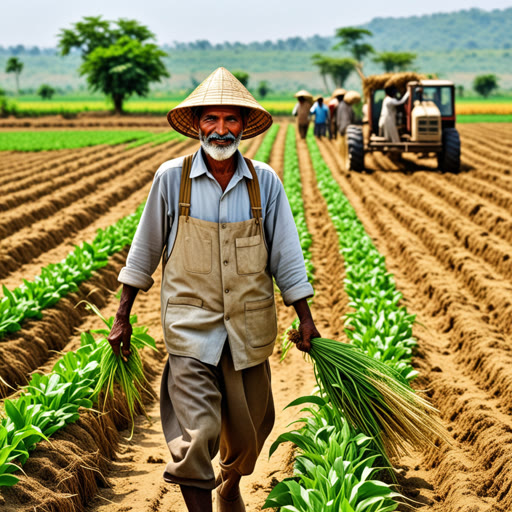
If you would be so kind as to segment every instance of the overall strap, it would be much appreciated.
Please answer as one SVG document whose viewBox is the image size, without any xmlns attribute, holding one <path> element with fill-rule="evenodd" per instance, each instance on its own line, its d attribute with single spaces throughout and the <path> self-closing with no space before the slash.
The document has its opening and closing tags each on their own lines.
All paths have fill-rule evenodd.
<svg viewBox="0 0 512 512">
<path fill-rule="evenodd" d="M 185 157 L 183 162 L 180 186 L 179 203 L 179 215 L 188 217 L 190 213 L 191 183 L 190 175 L 192 163 L 193 155 L 189 155 Z"/>
<path fill-rule="evenodd" d="M 244 157 L 244 159 L 251 173 L 253 180 L 246 180 L 249 196 L 253 218 L 256 219 L 256 224 L 259 224 L 262 217 L 261 197 L 260 192 L 259 182 L 257 176 L 254 166 L 251 160 Z"/>
</svg>

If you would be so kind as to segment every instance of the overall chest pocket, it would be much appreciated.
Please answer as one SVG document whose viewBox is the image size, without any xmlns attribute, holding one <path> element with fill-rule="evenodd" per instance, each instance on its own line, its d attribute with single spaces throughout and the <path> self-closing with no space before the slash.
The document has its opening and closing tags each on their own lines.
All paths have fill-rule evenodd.
<svg viewBox="0 0 512 512">
<path fill-rule="evenodd" d="M 203 274 L 207 274 L 211 272 L 212 268 L 212 240 L 204 235 L 202 236 L 185 236 L 185 254 L 184 267 L 187 272 Z"/>
<path fill-rule="evenodd" d="M 260 234 L 254 236 L 242 238 L 236 238 L 235 242 L 236 252 L 237 273 L 240 275 L 247 275 L 260 273 L 266 269 L 268 254 L 265 245 Z"/>
</svg>

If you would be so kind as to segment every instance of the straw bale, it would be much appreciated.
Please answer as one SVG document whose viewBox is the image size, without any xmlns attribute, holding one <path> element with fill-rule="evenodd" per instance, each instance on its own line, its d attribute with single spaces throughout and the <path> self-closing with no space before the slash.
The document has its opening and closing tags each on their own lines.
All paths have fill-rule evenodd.
<svg viewBox="0 0 512 512">
<path fill-rule="evenodd" d="M 418 81 L 426 78 L 427 76 L 413 72 L 401 72 L 399 73 L 386 73 L 379 75 L 371 75 L 364 79 L 363 86 L 363 90 L 365 99 L 369 98 L 371 91 L 378 89 L 382 89 L 386 87 L 395 86 L 402 95 L 405 91 L 406 85 L 409 81 Z"/>
</svg>

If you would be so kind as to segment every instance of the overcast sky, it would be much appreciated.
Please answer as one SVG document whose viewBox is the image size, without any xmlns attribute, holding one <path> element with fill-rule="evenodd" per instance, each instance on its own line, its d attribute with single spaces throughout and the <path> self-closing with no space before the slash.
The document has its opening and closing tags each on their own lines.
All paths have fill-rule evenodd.
<svg viewBox="0 0 512 512">
<path fill-rule="evenodd" d="M 273 40 L 299 35 L 305 37 L 317 34 L 325 36 L 332 35 L 337 27 L 362 24 L 376 17 L 398 17 L 455 11 L 475 7 L 487 10 L 512 7 L 512 0 L 425 0 L 420 2 L 408 0 L 290 0 L 177 0 L 0 0 L 0 46 L 20 45 L 49 47 L 56 46 L 58 30 L 69 27 L 84 16 L 102 15 L 105 19 L 134 18 L 148 26 L 156 35 L 159 44 L 207 39 L 214 43 L 226 41 L 239 41 L 243 42 Z"/>
</svg>

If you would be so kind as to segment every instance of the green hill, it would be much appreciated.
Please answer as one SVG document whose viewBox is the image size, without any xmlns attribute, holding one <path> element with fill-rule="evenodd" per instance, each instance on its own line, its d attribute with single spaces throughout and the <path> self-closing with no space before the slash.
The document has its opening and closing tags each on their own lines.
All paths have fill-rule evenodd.
<svg viewBox="0 0 512 512">
<path fill-rule="evenodd" d="M 364 25 L 375 34 L 368 41 L 379 51 L 412 51 L 418 55 L 413 69 L 427 73 L 434 73 L 469 88 L 475 75 L 482 73 L 494 73 L 499 75 L 501 89 L 512 89 L 512 7 L 501 10 L 486 11 L 474 9 L 448 13 L 399 18 L 376 18 Z M 259 41 L 246 44 L 234 42 L 213 45 L 206 40 L 162 46 L 170 55 L 164 60 L 172 77 L 153 87 L 155 91 L 185 90 L 191 88 L 217 67 L 222 65 L 232 70 L 242 69 L 250 73 L 250 87 L 256 87 L 260 80 L 267 80 L 275 92 L 292 90 L 304 87 L 316 91 L 323 90 L 323 83 L 316 69 L 311 63 L 311 55 L 318 52 L 341 56 L 343 52 L 330 50 L 336 41 L 332 35 L 318 35 L 308 38 L 296 37 L 274 41 Z M 20 45 L 16 47 L 0 48 L 0 87 L 9 91 L 14 90 L 14 77 L 5 73 L 5 65 L 9 56 L 16 55 L 25 63 L 20 79 L 21 88 L 34 90 L 42 83 L 48 83 L 63 90 L 85 90 L 85 80 L 76 72 L 81 62 L 77 54 L 61 58 L 54 49 L 26 48 Z M 364 66 L 367 74 L 380 72 L 380 68 L 369 60 Z M 357 87 L 360 83 L 354 73 L 347 82 L 348 87 Z"/>
</svg>

